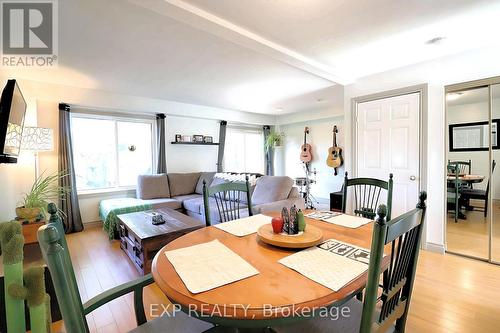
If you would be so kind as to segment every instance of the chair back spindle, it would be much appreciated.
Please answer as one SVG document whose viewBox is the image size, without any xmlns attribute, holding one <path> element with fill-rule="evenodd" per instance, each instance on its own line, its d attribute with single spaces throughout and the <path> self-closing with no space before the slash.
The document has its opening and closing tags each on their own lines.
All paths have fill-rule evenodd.
<svg viewBox="0 0 500 333">
<path fill-rule="evenodd" d="M 248 175 L 245 182 L 230 182 L 208 187 L 205 181 L 203 181 L 203 186 L 204 206 L 206 227 L 212 225 L 210 212 L 211 202 L 215 202 L 215 207 L 216 207 L 220 222 L 226 222 L 242 218 L 242 211 L 248 209 L 248 216 L 252 216 L 251 194 Z M 245 204 L 242 199 L 247 199 Z"/>
<path fill-rule="evenodd" d="M 390 220 L 391 216 L 392 204 L 393 182 L 393 174 L 391 173 L 388 181 L 371 178 L 358 178 L 348 179 L 348 174 L 346 171 L 342 192 L 343 190 L 342 213 L 346 212 L 348 196 L 349 194 L 348 189 L 351 188 L 352 208 L 355 215 L 371 219 L 374 219 L 376 215 L 376 210 L 379 205 L 382 198 L 382 191 L 386 191 L 387 201 L 386 199 L 387 215 L 387 219 Z"/>
</svg>

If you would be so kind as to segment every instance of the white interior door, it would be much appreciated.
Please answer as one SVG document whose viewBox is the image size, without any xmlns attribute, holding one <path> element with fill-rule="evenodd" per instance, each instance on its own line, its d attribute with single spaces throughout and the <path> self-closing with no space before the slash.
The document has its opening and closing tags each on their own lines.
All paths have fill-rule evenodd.
<svg viewBox="0 0 500 333">
<path fill-rule="evenodd" d="M 404 95 L 361 103 L 357 105 L 356 172 L 356 177 L 368 177 L 389 180 L 389 174 L 393 173 L 394 181 L 392 205 L 392 217 L 396 217 L 414 208 L 417 203 L 420 179 L 419 174 L 419 127 L 420 93 L 413 93 Z"/>
</svg>

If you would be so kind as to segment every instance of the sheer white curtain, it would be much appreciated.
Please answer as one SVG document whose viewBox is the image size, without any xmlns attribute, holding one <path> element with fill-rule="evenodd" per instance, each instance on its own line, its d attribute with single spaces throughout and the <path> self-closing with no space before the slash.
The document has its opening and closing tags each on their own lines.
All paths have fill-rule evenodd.
<svg viewBox="0 0 500 333">
<path fill-rule="evenodd" d="M 260 173 L 264 174 L 265 170 L 264 159 L 264 137 L 262 129 L 250 129 L 234 127 L 227 127 L 224 157 L 224 170 L 230 172 L 247 172 Z"/>
</svg>

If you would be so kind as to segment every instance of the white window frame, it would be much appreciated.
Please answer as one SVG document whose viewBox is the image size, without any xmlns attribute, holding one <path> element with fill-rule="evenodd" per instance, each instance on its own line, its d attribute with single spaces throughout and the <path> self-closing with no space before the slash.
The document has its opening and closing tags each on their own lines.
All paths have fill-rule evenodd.
<svg viewBox="0 0 500 333">
<path fill-rule="evenodd" d="M 152 159 L 151 163 L 152 167 L 152 171 L 154 174 L 157 161 L 157 155 L 156 157 L 157 145 L 156 141 L 157 133 L 156 121 L 153 119 L 148 117 L 144 117 L 129 115 L 107 115 L 99 113 L 85 112 L 70 112 L 71 121 L 75 118 L 101 120 L 109 120 L 114 121 L 115 131 L 115 149 L 116 177 L 116 184 L 118 184 L 119 174 L 118 143 L 118 122 L 124 122 L 147 123 L 151 125 L 151 143 Z M 137 186 L 116 186 L 114 187 L 105 187 L 97 189 L 87 189 L 81 190 L 77 188 L 77 195 L 91 195 L 103 193 L 122 192 L 135 190 Z M 72 125 L 70 129 L 74 129 Z"/>
<path fill-rule="evenodd" d="M 234 126 L 228 125 L 227 127 L 227 131 L 238 131 L 246 133 L 257 133 L 261 135 L 262 135 L 262 139 L 265 144 L 264 132 L 262 128 L 261 127 L 239 126 Z M 264 145 L 262 148 L 262 158 L 263 156 L 262 165 L 262 169 L 259 173 L 265 174 L 265 156 Z M 223 170 L 226 171 L 230 172 L 234 172 L 237 170 L 227 170 L 226 167 L 226 159 L 227 155 L 225 154 L 224 153 L 223 166 Z M 245 172 L 250 172 L 247 170 L 245 170 Z M 227 138 L 227 133 L 226 135 L 226 140 Z M 246 162 L 245 160 L 245 164 L 246 166 Z"/>
</svg>

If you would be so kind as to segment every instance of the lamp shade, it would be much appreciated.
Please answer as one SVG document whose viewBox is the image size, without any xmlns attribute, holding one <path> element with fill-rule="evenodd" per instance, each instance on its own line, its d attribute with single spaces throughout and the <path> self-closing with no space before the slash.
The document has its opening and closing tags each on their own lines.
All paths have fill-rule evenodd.
<svg viewBox="0 0 500 333">
<path fill-rule="evenodd" d="M 21 148 L 22 150 L 41 151 L 50 151 L 54 149 L 53 138 L 53 130 L 49 128 L 31 127 L 25 127 L 23 131 Z"/>
</svg>

